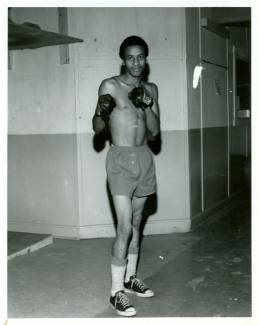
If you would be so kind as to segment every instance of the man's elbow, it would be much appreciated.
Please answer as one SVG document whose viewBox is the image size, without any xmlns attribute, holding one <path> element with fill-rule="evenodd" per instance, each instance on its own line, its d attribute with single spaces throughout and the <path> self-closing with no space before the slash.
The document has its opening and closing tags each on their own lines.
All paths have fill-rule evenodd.
<svg viewBox="0 0 259 325">
<path fill-rule="evenodd" d="M 98 121 L 96 121 L 95 117 L 93 117 L 92 122 L 92 127 L 93 131 L 97 134 L 101 133 L 105 128 L 105 124 L 102 120 L 102 122 Z"/>
<path fill-rule="evenodd" d="M 160 130 L 155 130 L 157 131 L 152 132 L 152 136 L 155 137 L 160 133 Z"/>
<path fill-rule="evenodd" d="M 158 126 L 156 127 L 151 130 L 150 131 L 150 132 L 154 138 L 155 137 L 160 133 L 160 127 Z"/>
<path fill-rule="evenodd" d="M 153 136 L 157 136 L 160 132 L 160 122 L 158 119 L 158 124 L 157 122 L 156 126 L 153 131 L 154 131 L 153 134 Z"/>
<path fill-rule="evenodd" d="M 102 133 L 105 129 L 105 127 L 102 128 L 98 127 L 100 128 L 94 127 L 93 128 L 94 133 L 98 135 L 98 134 Z"/>
</svg>

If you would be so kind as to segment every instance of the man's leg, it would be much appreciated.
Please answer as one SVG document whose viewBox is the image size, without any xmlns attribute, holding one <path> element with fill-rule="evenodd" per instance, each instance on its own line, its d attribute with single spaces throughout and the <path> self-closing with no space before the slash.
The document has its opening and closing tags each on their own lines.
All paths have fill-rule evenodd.
<svg viewBox="0 0 259 325">
<path fill-rule="evenodd" d="M 112 256 L 120 260 L 125 260 L 127 252 L 129 241 L 132 231 L 132 226 L 131 222 L 132 218 L 132 207 L 131 198 L 127 196 L 116 195 L 112 197 L 116 213 L 117 219 L 117 229 L 116 238 L 113 245 L 112 252 Z"/>
<path fill-rule="evenodd" d="M 132 203 L 133 215 L 132 225 L 133 227 L 132 238 L 129 246 L 128 255 L 128 261 L 125 279 L 125 287 L 127 292 L 135 293 L 137 296 L 144 297 L 150 297 L 154 296 L 154 292 L 150 289 L 140 280 L 136 277 L 138 258 L 139 254 L 140 236 L 140 226 L 142 219 L 142 214 L 143 210 L 147 197 L 133 197 Z"/>
<path fill-rule="evenodd" d="M 112 279 L 111 296 L 110 300 L 111 304 L 118 314 L 124 316 L 132 316 L 136 314 L 134 307 L 130 303 L 126 295 L 121 291 L 124 290 L 124 279 L 126 267 L 126 256 L 128 248 L 129 241 L 132 231 L 131 218 L 132 220 L 132 206 L 130 197 L 125 196 L 113 195 L 113 201 L 116 213 L 117 219 L 117 228 L 116 237 L 113 245 L 112 252 L 111 271 Z"/>
<path fill-rule="evenodd" d="M 129 247 L 128 254 L 128 261 L 126 275 L 125 280 L 128 281 L 130 277 L 131 276 L 136 274 L 137 265 L 139 252 L 140 230 L 140 226 L 142 218 L 142 214 L 145 203 L 147 199 L 147 197 L 136 197 L 134 196 L 132 200 L 132 209 L 133 213 L 132 226 L 132 236 Z"/>
</svg>

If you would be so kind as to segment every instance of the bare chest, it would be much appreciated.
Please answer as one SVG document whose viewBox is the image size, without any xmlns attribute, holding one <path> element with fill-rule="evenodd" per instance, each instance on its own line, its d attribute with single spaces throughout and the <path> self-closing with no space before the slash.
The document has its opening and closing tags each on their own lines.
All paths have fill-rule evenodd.
<svg viewBox="0 0 259 325">
<path fill-rule="evenodd" d="M 135 107 L 131 101 L 128 97 L 129 89 L 124 89 L 122 88 L 115 94 L 116 106 L 114 110 L 112 115 L 115 117 L 124 119 L 125 118 L 129 120 L 127 121 L 131 121 L 144 120 L 145 116 L 145 113 L 140 109 Z"/>
</svg>

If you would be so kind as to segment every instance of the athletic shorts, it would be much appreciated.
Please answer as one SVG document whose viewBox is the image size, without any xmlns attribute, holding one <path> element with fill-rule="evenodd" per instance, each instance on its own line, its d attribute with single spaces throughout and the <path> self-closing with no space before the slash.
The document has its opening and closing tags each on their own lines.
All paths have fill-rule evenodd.
<svg viewBox="0 0 259 325">
<path fill-rule="evenodd" d="M 156 192 L 156 177 L 155 166 L 153 156 L 151 151 L 147 145 L 130 147 L 118 146 L 111 145 L 106 158 L 106 169 L 109 187 L 112 195 L 119 195 L 143 197 Z"/>
</svg>

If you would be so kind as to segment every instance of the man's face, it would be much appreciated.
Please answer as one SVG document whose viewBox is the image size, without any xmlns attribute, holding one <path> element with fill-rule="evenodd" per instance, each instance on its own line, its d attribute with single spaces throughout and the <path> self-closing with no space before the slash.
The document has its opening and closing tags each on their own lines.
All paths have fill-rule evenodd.
<svg viewBox="0 0 259 325">
<path fill-rule="evenodd" d="M 137 46 L 133 45 L 135 46 L 130 46 L 125 49 L 125 53 L 124 60 L 126 70 L 131 76 L 135 77 L 139 77 L 142 75 L 145 68 L 146 62 L 146 58 L 144 49 L 140 46 Z"/>
</svg>

